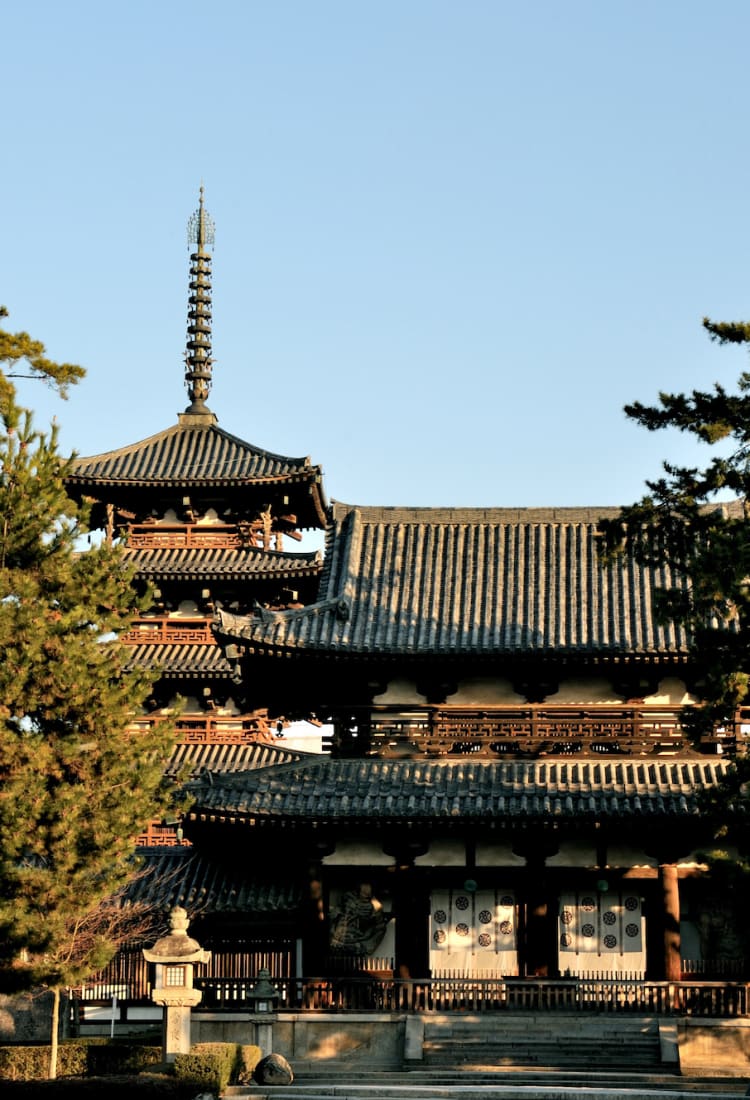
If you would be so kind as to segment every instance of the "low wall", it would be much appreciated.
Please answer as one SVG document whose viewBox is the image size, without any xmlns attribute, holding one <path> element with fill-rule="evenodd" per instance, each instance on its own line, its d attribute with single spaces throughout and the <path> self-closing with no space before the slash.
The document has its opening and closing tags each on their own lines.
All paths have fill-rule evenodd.
<svg viewBox="0 0 750 1100">
<path fill-rule="evenodd" d="M 404 1055 L 405 1016 L 400 1014 L 368 1013 L 349 1013 L 339 1016 L 328 1014 L 320 1015 L 279 1012 L 273 1022 L 273 1051 L 286 1057 L 293 1065 L 321 1069 L 328 1063 L 341 1067 L 342 1061 L 353 1068 L 396 1069 L 401 1067 Z M 258 1042 L 258 1026 L 250 1013 L 216 1014 L 193 1012 L 191 1042 L 229 1041 L 262 1044 Z"/>
<path fill-rule="evenodd" d="M 677 1039 L 680 1068 L 684 1076 L 750 1076 L 750 1019 L 703 1019 L 683 1018 L 676 1021 Z"/>
</svg>

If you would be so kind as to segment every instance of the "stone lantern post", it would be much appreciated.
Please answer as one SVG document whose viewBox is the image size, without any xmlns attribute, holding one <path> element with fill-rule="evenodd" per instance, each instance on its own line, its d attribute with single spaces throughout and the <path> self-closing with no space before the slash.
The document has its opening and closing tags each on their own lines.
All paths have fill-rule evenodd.
<svg viewBox="0 0 750 1100">
<path fill-rule="evenodd" d="M 201 991 L 193 987 L 193 974 L 195 965 L 209 963 L 212 953 L 202 949 L 198 943 L 187 935 L 188 919 L 186 911 L 180 907 L 174 907 L 169 916 L 170 932 L 155 943 L 151 949 L 143 949 L 143 955 L 146 961 L 156 964 L 155 982 L 151 995 L 152 1002 L 164 1006 L 162 1041 L 164 1062 L 173 1062 L 177 1053 L 188 1053 L 190 1049 L 191 1008 L 200 1002 L 202 995 Z"/>
</svg>

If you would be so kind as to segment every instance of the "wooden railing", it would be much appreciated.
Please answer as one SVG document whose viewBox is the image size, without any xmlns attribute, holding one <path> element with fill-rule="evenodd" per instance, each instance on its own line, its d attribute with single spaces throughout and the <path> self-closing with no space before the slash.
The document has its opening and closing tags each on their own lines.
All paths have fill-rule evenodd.
<svg viewBox="0 0 750 1100">
<path fill-rule="evenodd" d="M 400 754 L 406 748 L 415 753 L 434 756 L 475 754 L 496 757 L 524 755 L 627 754 L 671 754 L 692 748 L 681 726 L 682 707 L 634 705 L 551 706 L 544 703 L 514 707 L 457 707 L 443 706 L 403 707 L 382 705 L 348 712 L 345 720 L 336 721 L 330 748 L 334 754 L 340 751 L 345 755 L 350 736 L 348 728 L 357 729 L 357 744 L 367 743 L 371 754 L 387 756 L 390 751 Z M 734 752 L 736 745 L 736 733 L 733 727 L 704 738 L 705 749 L 720 744 L 723 751 Z"/>
<path fill-rule="evenodd" d="M 119 640 L 126 644 L 205 644 L 218 645 L 211 627 L 211 620 L 204 617 L 193 619 L 170 618 L 166 616 L 141 620 L 119 635 Z"/>
<path fill-rule="evenodd" d="M 127 549 L 190 548 L 232 548 L 248 543 L 247 539 L 242 536 L 235 525 L 200 525 L 188 524 L 171 526 L 151 524 L 135 525 L 129 527 L 127 533 Z"/>
<path fill-rule="evenodd" d="M 266 714 L 230 716 L 232 715 L 201 714 L 183 716 L 175 720 L 176 744 L 216 744 L 227 745 L 260 742 L 275 743 L 279 738 L 276 723 L 270 724 Z M 153 715 L 134 718 L 130 724 L 130 730 L 145 733 L 157 722 L 170 719 L 165 715 Z"/>
<path fill-rule="evenodd" d="M 667 982 L 619 979 L 571 979 L 549 980 L 488 978 L 413 979 L 339 978 L 287 978 L 274 981 L 279 994 L 278 1008 L 306 1012 L 337 1012 L 370 1011 L 427 1013 L 517 1011 L 569 1011 L 669 1015 L 732 1018 L 748 1015 L 748 982 Z M 207 977 L 196 979 L 196 985 L 203 990 L 202 1006 L 207 1009 L 228 1010 L 249 1007 L 254 979 L 221 979 Z"/>
<path fill-rule="evenodd" d="M 281 976 L 291 966 L 292 946 L 270 950 L 260 942 L 247 944 L 243 952 L 214 948 L 211 976 L 197 976 L 194 983 L 203 993 L 201 1008 L 210 1011 L 251 1011 L 253 1004 L 251 993 L 260 967 L 268 967 L 279 996 L 277 1009 L 304 1012 L 399 1012 L 424 1014 L 454 1012 L 585 1012 L 728 1018 L 746 1017 L 750 1011 L 750 983 L 743 981 L 654 981 L 646 979 L 604 978 L 527 979 L 494 977 L 462 977 L 398 979 L 375 976 L 311 978 Z M 139 948 L 118 955 L 107 968 L 73 993 L 79 1000 L 107 1002 L 113 997 L 132 1003 L 147 1003 L 151 990 L 149 969 Z"/>
</svg>

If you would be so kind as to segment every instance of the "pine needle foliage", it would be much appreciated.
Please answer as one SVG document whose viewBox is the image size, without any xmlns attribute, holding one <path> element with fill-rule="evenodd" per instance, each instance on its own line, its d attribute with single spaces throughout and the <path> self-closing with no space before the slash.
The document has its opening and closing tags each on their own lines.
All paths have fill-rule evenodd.
<svg viewBox="0 0 750 1100">
<path fill-rule="evenodd" d="M 26 332 L 12 333 L 0 328 L 0 361 L 5 371 L 0 373 L 0 405 L 14 396 L 13 384 L 8 379 L 21 377 L 41 380 L 56 389 L 61 398 L 67 399 L 69 387 L 81 379 L 85 374 L 85 369 L 76 364 L 57 362 L 48 358 L 44 344 L 34 339 Z M 0 319 L 8 316 L 8 309 L 0 304 Z"/>
<path fill-rule="evenodd" d="M 733 392 L 716 383 L 710 390 L 687 393 L 660 393 L 656 405 L 635 402 L 625 407 L 625 415 L 650 431 L 677 429 L 715 449 L 703 467 L 690 467 L 664 463 L 662 476 L 647 482 L 648 492 L 640 501 L 623 509 L 618 521 L 605 524 L 605 542 L 610 553 L 626 548 L 642 563 L 665 569 L 663 575 L 671 579 L 655 593 L 655 611 L 659 621 L 677 623 L 687 628 L 701 695 L 707 702 L 685 719 L 690 731 L 697 736 L 717 725 L 733 722 L 737 707 L 750 702 L 750 373 L 743 372 Z M 707 318 L 702 322 L 711 339 L 721 344 L 750 344 L 750 324 L 744 322 L 716 323 Z"/>
<path fill-rule="evenodd" d="M 102 544 L 80 552 L 82 536 L 87 535 L 86 514 L 66 496 L 63 479 L 71 464 L 58 453 L 56 434 L 36 431 L 30 414 L 19 408 L 8 390 L 0 419 L 0 846 L 0 980 L 5 988 L 42 983 L 54 989 L 76 984 L 107 962 L 119 944 L 118 922 L 100 912 L 136 872 L 135 838 L 172 798 L 162 776 L 173 738 L 169 725 L 133 735 L 128 724 L 149 694 L 152 677 L 124 670 L 125 647 L 116 639 L 138 611 L 138 599 L 119 547 Z"/>
</svg>

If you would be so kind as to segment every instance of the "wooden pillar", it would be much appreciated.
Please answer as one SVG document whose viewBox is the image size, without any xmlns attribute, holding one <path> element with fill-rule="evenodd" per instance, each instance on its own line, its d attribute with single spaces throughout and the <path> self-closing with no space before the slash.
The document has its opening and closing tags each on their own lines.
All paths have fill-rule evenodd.
<svg viewBox="0 0 750 1100">
<path fill-rule="evenodd" d="M 679 981 L 681 977 L 680 909 L 678 870 L 674 863 L 660 863 L 659 868 L 659 883 L 662 906 L 662 917 L 664 960 L 664 979 L 668 981 Z"/>
<path fill-rule="evenodd" d="M 521 837 L 513 846 L 514 853 L 525 857 L 526 866 L 519 909 L 520 924 L 519 963 L 522 976 L 544 978 L 556 976 L 558 971 L 557 950 L 557 911 L 555 903 L 551 896 L 547 870 L 545 865 L 548 858 L 559 850 L 559 842 L 556 836 L 539 835 L 530 837 Z"/>
<path fill-rule="evenodd" d="M 412 866 L 403 866 L 396 871 L 393 894 L 393 906 L 396 923 L 395 930 L 395 946 L 394 975 L 399 978 L 424 977 L 428 969 L 429 948 L 428 935 L 428 910 L 423 883 Z"/>
<path fill-rule="evenodd" d="M 322 868 L 319 862 L 312 862 L 308 865 L 306 886 L 307 898 L 302 912 L 303 922 L 301 930 L 303 945 L 302 953 L 305 976 L 318 975 L 325 969 L 329 952 L 329 923 L 322 874 Z"/>
<path fill-rule="evenodd" d="M 549 905 L 546 882 L 543 872 L 543 864 L 536 867 L 529 866 L 525 896 L 525 973 L 527 977 L 536 977 L 545 978 L 550 976 L 549 929 Z"/>
</svg>

